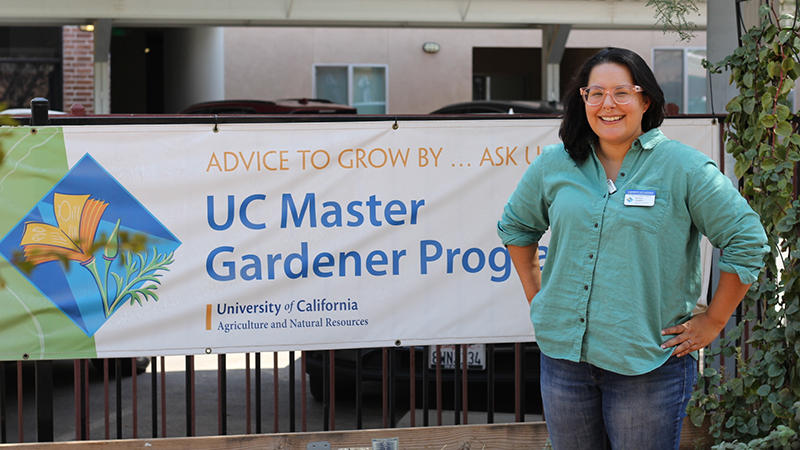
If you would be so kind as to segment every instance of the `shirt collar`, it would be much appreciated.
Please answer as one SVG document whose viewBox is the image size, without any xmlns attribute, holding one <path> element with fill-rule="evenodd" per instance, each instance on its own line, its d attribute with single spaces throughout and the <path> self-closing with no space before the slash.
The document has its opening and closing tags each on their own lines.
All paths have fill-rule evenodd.
<svg viewBox="0 0 800 450">
<path fill-rule="evenodd" d="M 639 136 L 632 144 L 630 149 L 635 149 L 639 148 L 645 150 L 652 150 L 655 146 L 664 141 L 669 140 L 658 128 L 654 128 Z M 593 152 L 596 156 L 595 142 L 591 144 Z"/>
<path fill-rule="evenodd" d="M 663 141 L 668 140 L 668 138 L 657 128 L 653 128 L 642 135 L 634 142 L 633 146 L 635 147 L 637 142 L 642 149 L 651 150 L 657 145 Z"/>
</svg>

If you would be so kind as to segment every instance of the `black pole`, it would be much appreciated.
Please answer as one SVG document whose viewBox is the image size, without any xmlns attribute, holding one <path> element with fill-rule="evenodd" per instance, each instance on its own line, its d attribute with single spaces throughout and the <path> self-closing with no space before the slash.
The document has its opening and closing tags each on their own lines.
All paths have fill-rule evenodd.
<svg viewBox="0 0 800 450">
<path fill-rule="evenodd" d="M 256 434 L 262 434 L 262 429 L 261 423 L 262 421 L 262 408 L 261 385 L 261 353 L 256 351 L 255 356 L 255 401 L 256 405 L 255 410 Z"/>
<path fill-rule="evenodd" d="M 193 402 L 195 393 L 194 390 L 194 362 L 193 355 L 186 355 L 185 360 L 185 387 L 186 393 L 185 397 L 186 403 L 186 436 L 190 437 L 194 435 L 194 427 L 193 425 L 195 420 L 194 415 L 194 402 Z"/>
<path fill-rule="evenodd" d="M 327 350 L 322 350 L 323 362 L 323 370 L 322 374 L 323 380 L 323 431 L 329 431 L 330 407 L 330 352 Z"/>
<path fill-rule="evenodd" d="M 227 435 L 227 384 L 226 361 L 226 354 L 218 354 L 218 390 L 219 412 L 219 435 Z"/>
<path fill-rule="evenodd" d="M 389 372 L 389 428 L 396 428 L 396 360 L 396 347 L 391 347 L 389 350 L 389 363 L 388 361 Z M 413 410 L 410 414 L 414 414 Z"/>
<path fill-rule="evenodd" d="M 487 412 L 487 424 L 494 424 L 494 386 L 495 382 L 494 353 L 494 344 L 486 344 L 485 348 L 486 352 L 487 387 L 487 398 L 486 402 Z"/>
<path fill-rule="evenodd" d="M 736 26 L 737 30 L 738 46 L 741 47 L 742 45 L 742 34 L 744 26 L 743 18 L 741 8 L 741 3 L 748 0 L 736 0 L 735 6 L 736 14 Z"/>
<path fill-rule="evenodd" d="M 54 439 L 53 416 L 53 386 L 52 361 L 46 360 L 35 362 L 36 405 L 37 425 L 37 440 L 40 442 L 52 442 Z M 31 125 L 36 126 L 49 125 L 49 101 L 44 98 L 38 97 L 31 100 Z"/>
<path fill-rule="evenodd" d="M 5 376 L 6 364 L 4 361 L 0 361 L 0 444 L 7 443 L 6 423 L 7 419 L 6 414 L 6 380 Z"/>
<path fill-rule="evenodd" d="M 296 418 L 295 420 L 296 413 L 295 390 L 295 381 L 296 377 L 295 368 L 295 352 L 290 350 L 289 355 L 289 379 L 290 377 L 289 386 L 289 398 L 290 420 L 290 432 L 296 432 Z"/>
<path fill-rule="evenodd" d="M 116 433 L 117 439 L 123 439 L 122 412 L 122 367 L 121 358 L 114 358 L 115 389 L 116 401 Z"/>
<path fill-rule="evenodd" d="M 461 374 L 461 345 L 457 343 L 454 347 L 454 414 L 454 425 L 460 425 L 461 423 L 460 415 L 461 415 L 462 398 Z"/>
<path fill-rule="evenodd" d="M 87 420 L 88 418 L 88 390 L 87 380 L 88 362 L 85 360 L 79 360 L 78 363 L 79 368 L 78 373 L 78 378 L 80 385 L 79 389 L 76 391 L 76 395 L 80 394 L 79 410 L 80 408 L 80 440 L 89 440 L 89 428 Z"/>
<path fill-rule="evenodd" d="M 355 388 L 356 400 L 356 429 L 360 431 L 363 427 L 363 401 L 362 384 L 363 372 L 362 349 L 360 348 L 356 350 L 356 384 Z"/>
<path fill-rule="evenodd" d="M 50 124 L 49 115 L 49 103 L 47 99 L 38 97 L 31 100 L 31 126 L 45 126 Z"/>
<path fill-rule="evenodd" d="M 53 405 L 53 374 L 52 361 L 48 360 L 35 361 L 36 395 L 37 437 L 38 442 L 53 442 L 54 438 Z"/>
<path fill-rule="evenodd" d="M 527 379 L 526 374 L 526 342 L 520 343 L 521 351 L 521 364 L 520 371 L 521 375 L 520 398 L 520 402 L 521 406 L 520 411 L 520 421 L 525 423 L 526 403 L 526 383 Z"/>
<path fill-rule="evenodd" d="M 158 430 L 159 426 L 158 415 L 158 358 L 154 356 L 151 359 L 151 414 L 152 438 L 158 438 Z"/>
<path fill-rule="evenodd" d="M 423 347 L 423 355 L 422 378 L 422 383 L 423 389 L 422 393 L 423 411 L 423 426 L 425 427 L 429 426 L 429 405 L 430 385 L 429 387 L 430 379 L 429 369 L 430 357 L 430 344 Z"/>
</svg>

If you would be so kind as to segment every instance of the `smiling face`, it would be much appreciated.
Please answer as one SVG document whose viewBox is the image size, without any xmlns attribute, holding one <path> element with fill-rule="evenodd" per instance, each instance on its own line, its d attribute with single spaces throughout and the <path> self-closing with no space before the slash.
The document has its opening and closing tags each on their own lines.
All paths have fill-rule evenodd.
<svg viewBox="0 0 800 450">
<path fill-rule="evenodd" d="M 607 154 L 615 153 L 624 155 L 636 139 L 643 134 L 642 127 L 642 117 L 650 105 L 650 100 L 641 93 L 634 93 L 633 98 L 630 103 L 622 105 L 615 103 L 610 91 L 617 86 L 635 84 L 630 71 L 624 66 L 612 63 L 604 63 L 596 66 L 590 72 L 588 86 L 597 86 L 609 91 L 600 104 L 595 106 L 585 105 L 587 119 L 590 126 L 598 137 L 600 149 Z"/>
</svg>

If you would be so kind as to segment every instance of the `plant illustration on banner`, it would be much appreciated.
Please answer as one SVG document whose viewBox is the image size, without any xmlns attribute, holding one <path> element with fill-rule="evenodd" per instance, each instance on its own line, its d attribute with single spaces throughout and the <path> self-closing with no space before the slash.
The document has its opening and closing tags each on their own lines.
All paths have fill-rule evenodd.
<svg viewBox="0 0 800 450">
<path fill-rule="evenodd" d="M 14 261 L 19 272 L 88 336 L 93 336 L 126 301 L 144 306 L 145 301 L 159 301 L 157 290 L 161 285 L 163 276 L 174 261 L 174 252 L 182 243 L 110 174 L 87 154 L 71 168 L 68 172 L 0 241 L 0 252 L 8 261 Z M 128 244 L 130 235 L 140 237 L 151 250 L 138 249 Z"/>
<path fill-rule="evenodd" d="M 168 265 L 173 262 L 172 255 L 159 254 L 154 247 L 152 262 L 138 254 L 136 260 L 132 259 L 129 252 L 124 259 L 125 273 L 124 277 L 112 272 L 115 283 L 113 287 L 109 284 L 109 273 L 119 253 L 119 232 L 121 219 L 117 219 L 116 224 L 107 242 L 100 245 L 103 250 L 102 258 L 96 258 L 94 254 L 98 249 L 95 243 L 96 233 L 101 218 L 108 204 L 87 195 L 76 195 L 62 194 L 55 192 L 54 197 L 54 211 L 58 226 L 40 222 L 26 222 L 21 244 L 25 260 L 34 266 L 53 261 L 66 260 L 75 261 L 88 270 L 97 286 L 106 319 L 110 317 L 126 297 L 130 297 L 131 305 L 135 301 L 142 305 L 142 299 L 152 298 L 156 302 L 158 297 L 155 291 L 160 283 L 158 270 L 169 271 Z M 134 287 L 148 282 L 153 283 L 142 287 Z M 102 266 L 102 276 L 98 266 L 98 261 Z"/>
</svg>

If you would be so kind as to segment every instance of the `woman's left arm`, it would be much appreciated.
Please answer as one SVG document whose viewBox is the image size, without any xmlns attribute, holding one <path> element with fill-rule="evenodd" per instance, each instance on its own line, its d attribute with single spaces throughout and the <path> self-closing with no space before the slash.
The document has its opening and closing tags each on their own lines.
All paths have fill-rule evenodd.
<svg viewBox="0 0 800 450">
<path fill-rule="evenodd" d="M 694 224 L 702 234 L 706 235 L 713 246 L 724 250 L 717 264 L 720 269 L 720 278 L 717 288 L 706 312 L 695 315 L 685 323 L 662 330 L 662 335 L 675 335 L 662 344 L 662 348 L 674 348 L 673 354 L 680 357 L 709 345 L 723 329 L 749 289 L 751 283 L 757 280 L 759 272 L 763 265 L 763 257 L 769 250 L 766 235 L 758 217 L 728 179 L 709 160 L 697 168 L 690 178 L 687 204 Z"/>
<path fill-rule="evenodd" d="M 718 336 L 748 291 L 750 284 L 742 284 L 737 274 L 721 271 L 717 289 L 706 312 L 695 315 L 685 323 L 662 330 L 662 335 L 676 335 L 660 346 L 664 348 L 674 348 L 673 355 L 681 357 L 707 346 Z"/>
</svg>

